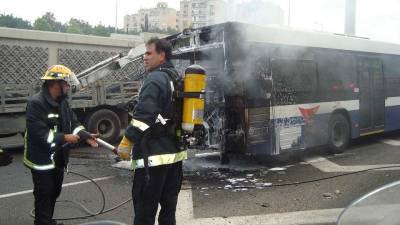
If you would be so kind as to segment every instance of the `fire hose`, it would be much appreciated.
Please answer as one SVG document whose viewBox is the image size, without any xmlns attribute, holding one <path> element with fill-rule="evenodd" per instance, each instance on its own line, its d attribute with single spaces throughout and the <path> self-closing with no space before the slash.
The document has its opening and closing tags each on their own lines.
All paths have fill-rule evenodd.
<svg viewBox="0 0 400 225">
<path fill-rule="evenodd" d="M 62 170 L 67 174 L 72 174 L 83 178 L 87 180 L 88 180 L 95 185 L 101 196 L 101 209 L 96 212 L 94 212 L 90 210 L 82 204 L 78 202 L 70 200 L 61 200 L 56 202 L 69 202 L 74 204 L 80 207 L 88 215 L 73 217 L 59 218 L 55 218 L 55 220 L 68 220 L 83 219 L 96 216 L 99 215 L 112 211 L 124 205 L 132 200 L 132 198 L 129 198 L 129 199 L 118 204 L 110 208 L 106 209 L 105 208 L 106 199 L 105 196 L 104 192 L 97 182 L 95 181 L 91 178 L 82 174 L 67 169 L 66 171 Z M 116 155 L 118 155 L 117 148 L 103 140 L 99 138 L 95 138 L 95 140 L 99 145 L 104 147 L 112 152 Z M 30 211 L 30 216 L 34 218 L 34 212 L 35 208 Z M 65 144 L 62 148 L 66 148 L 70 147 L 69 144 Z M 58 168 L 56 167 L 56 169 L 60 169 Z"/>
<path fill-rule="evenodd" d="M 87 213 L 87 215 L 74 217 L 59 218 L 55 218 L 55 220 L 67 220 L 84 219 L 92 217 L 106 213 L 114 210 L 133 200 L 131 198 L 116 205 L 110 208 L 105 209 L 105 196 L 104 192 L 100 186 L 91 178 L 82 174 L 68 170 L 66 173 L 68 173 L 76 175 L 86 179 L 93 183 L 99 191 L 101 195 L 101 199 L 102 205 L 100 210 L 96 212 L 93 212 L 80 203 L 74 201 L 68 200 L 56 201 L 59 202 L 70 202 L 78 205 L 81 209 Z M 277 184 L 271 184 L 264 187 L 271 187 L 294 186 L 304 184 L 317 182 L 336 178 L 344 176 L 352 175 L 357 174 L 383 169 L 395 168 L 399 168 L 400 166 L 383 166 L 381 167 L 373 168 L 357 171 L 330 176 L 308 180 L 296 182 Z M 114 146 L 99 138 L 94 138 L 99 145 L 104 147 L 112 152 L 118 156 L 117 150 Z M 233 188 L 245 188 L 252 189 L 259 188 L 259 186 L 245 185 L 243 186 L 236 186 Z M 180 190 L 201 190 L 203 187 L 188 187 L 187 188 L 183 188 Z M 34 209 L 32 209 L 30 213 L 31 216 L 34 217 Z M 141 146 L 146 146 L 146 144 L 142 142 L 147 140 L 142 140 Z M 208 189 L 213 190 L 213 187 Z M 219 190 L 218 188 L 214 190 Z"/>
</svg>

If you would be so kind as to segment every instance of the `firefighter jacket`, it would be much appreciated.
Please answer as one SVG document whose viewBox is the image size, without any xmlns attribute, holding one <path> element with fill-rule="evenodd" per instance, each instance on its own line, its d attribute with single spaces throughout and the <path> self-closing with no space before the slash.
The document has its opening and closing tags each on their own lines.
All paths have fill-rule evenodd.
<svg viewBox="0 0 400 225">
<path fill-rule="evenodd" d="M 174 127 L 176 126 L 174 117 L 176 109 L 173 105 L 173 99 L 174 83 L 171 78 L 165 70 L 172 71 L 177 75 L 178 74 L 171 63 L 167 62 L 159 66 L 148 74 L 140 90 L 137 104 L 134 107 L 132 119 L 125 132 L 125 137 L 135 144 L 132 150 L 132 169 L 145 167 L 145 162 L 144 157 L 148 157 L 148 166 L 150 167 L 175 163 L 183 160 L 187 158 L 187 152 L 178 147 L 179 144 L 175 132 Z M 142 140 L 146 135 L 146 139 L 142 142 Z"/>
<path fill-rule="evenodd" d="M 83 135 L 78 133 L 85 128 L 80 124 L 65 98 L 60 101 L 54 101 L 50 96 L 46 87 L 44 86 L 40 92 L 33 96 L 28 100 L 26 112 L 26 128 L 25 139 L 24 164 L 28 167 L 35 170 L 47 170 L 54 169 L 55 167 L 62 168 L 67 166 L 69 154 L 69 148 L 65 147 L 64 134 L 74 134 Z"/>
</svg>

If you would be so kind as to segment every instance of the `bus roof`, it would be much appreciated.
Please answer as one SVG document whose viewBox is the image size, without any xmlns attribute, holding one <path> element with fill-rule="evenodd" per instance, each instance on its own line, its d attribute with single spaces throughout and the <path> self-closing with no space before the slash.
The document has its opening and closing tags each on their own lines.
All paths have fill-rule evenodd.
<svg viewBox="0 0 400 225">
<path fill-rule="evenodd" d="M 229 27 L 239 33 L 243 41 L 268 43 L 289 45 L 311 47 L 334 49 L 364 52 L 400 55 L 400 45 L 396 44 L 376 41 L 364 38 L 342 35 L 325 32 L 318 32 L 297 30 L 285 27 L 280 27 L 270 26 L 266 27 L 236 22 L 228 22 L 223 24 L 213 25 L 208 27 L 200 28 L 201 29 L 208 29 L 212 30 L 218 27 Z M 224 35 L 229 37 L 229 34 Z"/>
</svg>

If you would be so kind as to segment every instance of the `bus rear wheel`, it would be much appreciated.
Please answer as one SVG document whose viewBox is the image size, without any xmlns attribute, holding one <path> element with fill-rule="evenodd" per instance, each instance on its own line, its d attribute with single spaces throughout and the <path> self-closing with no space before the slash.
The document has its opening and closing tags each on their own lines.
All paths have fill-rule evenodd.
<svg viewBox="0 0 400 225">
<path fill-rule="evenodd" d="M 331 118 L 329 124 L 329 130 L 328 143 L 329 151 L 334 154 L 343 153 L 346 148 L 348 147 L 350 140 L 350 127 L 348 119 L 342 114 L 340 113 L 335 113 Z"/>
<path fill-rule="evenodd" d="M 102 109 L 92 113 L 86 120 L 86 126 L 90 133 L 98 133 L 100 134 L 100 138 L 107 142 L 112 143 L 113 143 L 117 142 L 120 135 L 121 127 L 121 122 L 117 114 L 114 112 L 108 109 Z"/>
</svg>

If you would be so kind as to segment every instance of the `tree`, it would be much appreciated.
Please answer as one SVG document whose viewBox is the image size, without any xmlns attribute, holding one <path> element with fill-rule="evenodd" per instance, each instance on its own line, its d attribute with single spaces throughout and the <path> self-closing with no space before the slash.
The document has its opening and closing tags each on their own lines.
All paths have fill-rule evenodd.
<svg viewBox="0 0 400 225">
<path fill-rule="evenodd" d="M 134 30 L 129 30 L 127 33 L 127 34 L 132 35 L 139 35 L 140 33 L 140 31 Z"/>
<path fill-rule="evenodd" d="M 13 28 L 28 29 L 32 29 L 32 27 L 29 21 L 25 20 L 21 19 L 23 18 L 14 17 L 11 13 L 10 15 L 0 14 L 0 26 L 5 27 Z"/>
<path fill-rule="evenodd" d="M 34 22 L 32 27 L 29 21 L 18 18 L 11 15 L 0 14 L 0 26 L 15 28 L 28 29 L 33 29 L 37 30 L 58 32 L 91 35 L 109 37 L 111 33 L 117 32 L 118 33 L 124 33 L 124 29 L 116 29 L 111 26 L 106 26 L 99 24 L 93 27 L 86 21 L 74 18 L 71 18 L 68 23 L 64 24 L 56 20 L 54 14 L 50 12 L 46 12 L 43 16 L 37 18 Z"/>
<path fill-rule="evenodd" d="M 174 34 L 179 33 L 178 29 L 173 28 L 169 27 L 168 26 L 166 33 L 168 34 L 172 34 L 170 35 Z"/>
<path fill-rule="evenodd" d="M 34 23 L 34 28 L 35 30 L 48 31 L 52 31 L 49 23 L 43 18 L 37 18 Z"/>
<path fill-rule="evenodd" d="M 79 21 L 77 19 L 71 18 L 67 26 L 67 31 L 65 32 L 69 33 L 82 34 L 82 32 Z"/>
<path fill-rule="evenodd" d="M 50 12 L 46 12 L 43 16 L 36 19 L 34 23 L 34 28 L 35 30 L 50 31 L 61 32 L 65 32 L 66 29 L 64 25 L 56 20 L 54 14 Z"/>
<path fill-rule="evenodd" d="M 89 23 L 79 19 L 71 18 L 68 24 L 66 32 L 68 33 L 83 34 L 87 34 L 85 35 L 91 34 L 93 33 L 93 29 L 91 25 Z"/>
<path fill-rule="evenodd" d="M 100 24 L 99 24 L 95 26 L 93 30 L 93 35 L 102 36 L 109 37 L 110 35 L 110 33 L 108 29 L 104 25 Z"/>
</svg>

